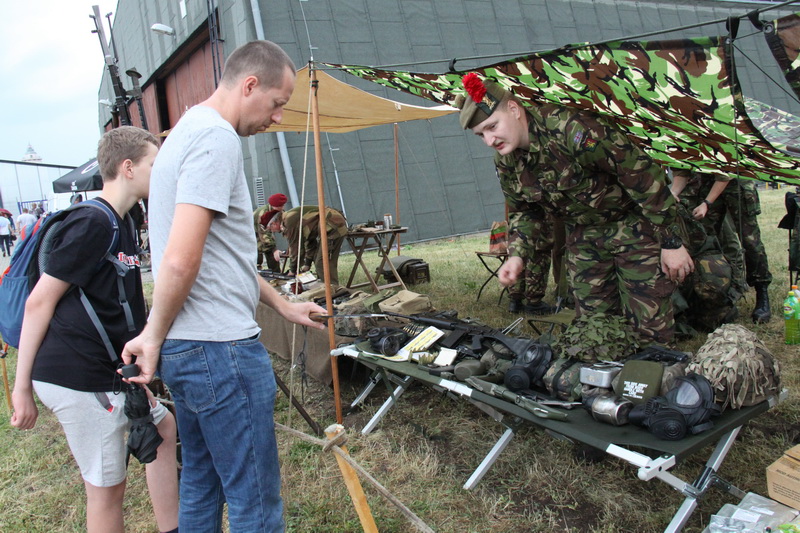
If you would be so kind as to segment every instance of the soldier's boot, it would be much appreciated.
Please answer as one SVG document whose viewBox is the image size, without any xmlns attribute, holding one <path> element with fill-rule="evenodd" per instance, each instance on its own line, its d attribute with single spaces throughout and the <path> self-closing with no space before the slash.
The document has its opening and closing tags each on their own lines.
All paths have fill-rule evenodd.
<svg viewBox="0 0 800 533">
<path fill-rule="evenodd" d="M 768 284 L 764 283 L 756 283 L 754 287 L 756 291 L 756 304 L 751 316 L 754 323 L 767 323 L 771 318 L 770 304 L 768 293 Z"/>
<path fill-rule="evenodd" d="M 528 314 L 537 315 L 544 315 L 553 314 L 555 311 L 555 307 L 551 305 L 547 304 L 540 300 L 541 301 L 533 302 L 524 305 L 524 312 Z"/>
<path fill-rule="evenodd" d="M 521 299 L 517 298 L 510 298 L 509 302 L 508 311 L 511 313 L 518 314 L 523 311 L 523 304 Z"/>
</svg>

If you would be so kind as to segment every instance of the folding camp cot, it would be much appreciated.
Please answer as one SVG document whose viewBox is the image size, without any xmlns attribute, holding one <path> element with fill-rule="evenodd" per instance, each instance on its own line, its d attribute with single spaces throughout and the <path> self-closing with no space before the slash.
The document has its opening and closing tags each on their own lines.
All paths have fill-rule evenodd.
<svg viewBox="0 0 800 533">
<path fill-rule="evenodd" d="M 584 443 L 625 461 L 637 468 L 637 477 L 643 481 L 659 479 L 684 495 L 685 499 L 664 532 L 676 532 L 682 529 L 708 489 L 715 486 L 741 499 L 746 493 L 719 477 L 718 472 L 743 425 L 778 403 L 778 398 L 772 398 L 754 406 L 736 410 L 727 410 L 714 420 L 713 428 L 697 435 L 689 435 L 678 441 L 659 440 L 645 429 L 630 425 L 617 427 L 596 421 L 582 408 L 561 411 L 566 414 L 566 420 L 541 418 L 511 402 L 476 390 L 463 383 L 433 375 L 415 363 L 390 361 L 360 352 L 354 344 L 332 351 L 333 355 L 346 355 L 374 371 L 367 386 L 354 400 L 350 407 L 360 404 L 380 382 L 397 385 L 389 397 L 365 426 L 361 433 L 367 434 L 372 431 L 413 382 L 420 382 L 440 391 L 447 391 L 472 403 L 507 428 L 463 486 L 467 490 L 474 488 L 491 467 L 512 439 L 516 430 L 524 423 L 530 423 L 568 441 Z M 692 482 L 684 481 L 669 471 L 672 467 L 709 445 L 715 446 L 700 475 Z"/>
</svg>

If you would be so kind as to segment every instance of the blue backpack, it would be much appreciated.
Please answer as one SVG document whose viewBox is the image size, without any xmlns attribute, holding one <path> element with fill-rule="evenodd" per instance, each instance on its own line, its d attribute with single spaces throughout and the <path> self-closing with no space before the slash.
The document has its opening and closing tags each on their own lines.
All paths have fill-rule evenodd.
<svg viewBox="0 0 800 533">
<path fill-rule="evenodd" d="M 6 273 L 0 279 L 0 307 L 3 311 L 0 315 L 0 333 L 6 343 L 18 349 L 26 300 L 41 275 L 45 270 L 57 228 L 71 211 L 85 207 L 99 209 L 106 214 L 113 230 L 113 237 L 102 261 L 112 262 L 117 272 L 117 281 L 120 303 L 124 309 L 129 331 L 135 331 L 133 316 L 125 294 L 123 280 L 131 268 L 112 254 L 119 241 L 119 226 L 115 213 L 104 203 L 94 200 L 87 200 L 50 215 L 17 245 Z M 78 288 L 83 305 L 101 337 L 112 360 L 117 360 L 117 356 L 105 331 L 88 299 L 81 288 Z M 97 270 L 102 266 L 102 262 L 97 265 Z"/>
</svg>

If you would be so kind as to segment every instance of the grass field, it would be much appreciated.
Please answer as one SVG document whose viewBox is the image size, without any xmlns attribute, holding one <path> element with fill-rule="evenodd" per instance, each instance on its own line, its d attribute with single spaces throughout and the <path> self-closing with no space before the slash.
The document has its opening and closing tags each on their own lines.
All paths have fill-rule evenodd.
<svg viewBox="0 0 800 533">
<path fill-rule="evenodd" d="M 387 396 L 380 384 L 362 410 L 345 415 L 350 455 L 436 531 L 444 532 L 653 532 L 663 530 L 684 497 L 660 481 L 640 482 L 630 464 L 610 458 L 593 464 L 578 457 L 573 446 L 534 429 L 522 429 L 475 490 L 465 491 L 460 488 L 500 435 L 504 428 L 466 402 L 453 400 L 424 387 L 412 387 L 372 434 L 364 436 L 358 432 Z M 83 531 L 84 500 L 82 483 L 56 421 L 44 410 L 34 431 L 18 432 L 9 426 L 6 415 L 0 416 L 0 532 Z M 799 346 L 785 346 L 780 308 L 788 287 L 787 232 L 776 227 L 784 212 L 784 190 L 762 191 L 761 229 L 775 280 L 770 288 L 773 318 L 769 324 L 753 325 L 749 318 L 755 298 L 752 290 L 740 304 L 740 323 L 755 331 L 782 364 L 784 385 L 790 389 L 789 399 L 745 427 L 719 474 L 741 489 L 766 495 L 765 468 L 800 439 L 798 391 Z M 288 532 L 339 533 L 362 531 L 333 457 L 312 445 L 278 432 Z M 402 254 L 425 259 L 430 265 L 432 283 L 414 286 L 415 291 L 428 293 L 438 309 L 455 309 L 463 316 L 474 316 L 493 326 L 506 326 L 514 317 L 496 303 L 501 289 L 493 282 L 478 303 L 474 298 L 486 274 L 473 252 L 489 247 L 486 234 L 402 247 Z M 126 505 L 127 531 L 155 532 L 141 465 L 132 461 Z M 332 390 L 311 381 L 302 393 L 308 412 L 324 427 L 335 421 Z M 366 494 L 380 531 L 401 533 L 414 530 L 398 512 L 365 483 Z M 723 503 L 735 503 L 732 497 L 712 489 L 694 514 L 685 531 L 698 533 Z M 363 385 L 364 372 L 353 373 L 342 364 L 342 401 L 347 406 Z M 275 419 L 307 432 L 306 424 L 289 406 L 288 400 L 279 393 Z M 708 453 L 700 453 L 675 468 L 679 477 L 693 479 L 700 471 Z M 298 383 L 298 375 L 290 375 L 288 362 L 275 360 L 276 370 L 286 383 Z M 704 336 L 681 343 L 680 349 L 695 351 L 704 341 Z M 339 265 L 343 276 L 352 262 L 352 256 L 343 256 Z M 13 351 L 7 359 L 12 383 L 15 358 Z M 372 266 L 378 262 L 373 255 L 364 259 Z"/>
</svg>

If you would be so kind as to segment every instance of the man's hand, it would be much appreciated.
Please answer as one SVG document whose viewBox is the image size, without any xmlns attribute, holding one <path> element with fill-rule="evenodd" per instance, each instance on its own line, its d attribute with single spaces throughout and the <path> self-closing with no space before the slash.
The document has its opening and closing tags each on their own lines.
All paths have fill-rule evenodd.
<svg viewBox="0 0 800 533">
<path fill-rule="evenodd" d="M 280 263 L 282 251 L 278 249 L 275 249 L 273 253 L 273 257 L 276 262 Z"/>
<path fill-rule="evenodd" d="M 503 286 L 509 286 L 515 283 L 523 269 L 523 260 L 519 257 L 509 257 L 500 268 L 498 272 L 498 279 Z"/>
<path fill-rule="evenodd" d="M 163 339 L 152 337 L 147 327 L 145 327 L 144 331 L 138 336 L 130 340 L 124 347 L 121 357 L 125 365 L 135 362 L 140 371 L 139 375 L 131 378 L 127 381 L 134 383 L 139 383 L 145 385 L 151 382 L 154 378 L 160 356 L 160 351 Z"/>
<path fill-rule="evenodd" d="M 684 246 L 677 249 L 662 249 L 661 254 L 661 264 L 662 270 L 670 280 L 682 283 L 689 274 L 694 271 L 694 264 L 688 252 Z"/>
<path fill-rule="evenodd" d="M 318 314 L 327 315 L 327 310 L 312 302 L 304 302 L 290 303 L 284 300 L 285 305 L 281 305 L 275 309 L 279 314 L 288 320 L 300 325 L 312 327 L 316 329 L 325 329 L 325 325 L 311 319 L 310 314 Z"/>
<path fill-rule="evenodd" d="M 704 202 L 699 205 L 692 211 L 692 215 L 695 220 L 700 220 L 704 218 L 707 214 L 709 209 L 707 204 Z"/>
<path fill-rule="evenodd" d="M 29 388 L 22 390 L 15 387 L 12 394 L 13 412 L 10 422 L 10 424 L 18 429 L 30 429 L 34 427 L 38 416 L 38 409 L 34 400 L 32 389 Z"/>
</svg>

